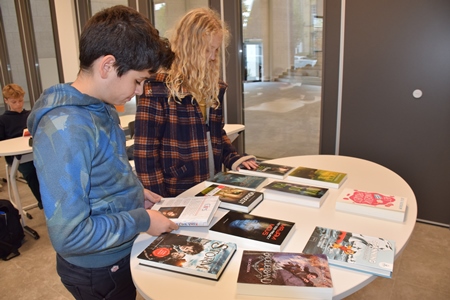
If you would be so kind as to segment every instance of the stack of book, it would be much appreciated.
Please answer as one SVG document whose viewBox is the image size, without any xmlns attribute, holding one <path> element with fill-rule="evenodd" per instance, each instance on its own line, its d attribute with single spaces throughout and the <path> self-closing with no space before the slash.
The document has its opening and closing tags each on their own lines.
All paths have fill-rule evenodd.
<svg viewBox="0 0 450 300">
<path fill-rule="evenodd" d="M 268 177 L 254 176 L 241 174 L 229 172 L 219 172 L 212 178 L 206 181 L 205 180 L 206 186 L 212 185 L 210 184 L 223 185 L 241 188 L 246 190 L 259 191 L 268 181 Z"/>
<path fill-rule="evenodd" d="M 328 195 L 328 189 L 314 186 L 297 184 L 283 181 L 274 181 L 264 187 L 264 194 L 267 199 L 285 202 L 307 206 L 319 208 L 321 206 Z"/>
<path fill-rule="evenodd" d="M 158 237 L 143 251 L 138 256 L 139 263 L 143 265 L 180 273 L 209 279 L 218 280 L 222 274 L 237 248 L 236 244 L 222 241 L 170 233 L 164 233 Z"/>
<path fill-rule="evenodd" d="M 264 194 L 260 192 L 246 190 L 241 188 L 214 184 L 209 186 L 195 196 L 218 196 L 221 202 L 219 206 L 221 208 L 245 212 L 249 212 L 253 210 L 264 198 Z"/>
<path fill-rule="evenodd" d="M 403 222 L 405 218 L 407 203 L 407 199 L 404 197 L 391 195 L 387 195 L 376 192 L 371 192 L 347 188 L 345 188 L 336 201 L 336 210 L 349 213 L 358 214 L 364 216 L 373 217 L 396 222 Z"/>
<path fill-rule="evenodd" d="M 282 251 L 295 229 L 295 223 L 293 222 L 258 216 L 235 211 L 228 211 L 225 215 L 214 224 L 210 229 L 210 236 L 216 236 L 219 238 L 234 241 L 238 241 L 254 249 L 261 249 L 261 248 L 274 251 Z"/>
<path fill-rule="evenodd" d="M 333 171 L 319 169 L 304 167 L 301 166 L 296 168 L 285 178 L 289 181 L 298 182 L 298 183 L 328 188 L 340 188 L 347 178 L 347 174 L 345 173 Z"/>
<path fill-rule="evenodd" d="M 317 226 L 311 235 L 308 242 L 303 250 L 304 253 L 315 254 L 325 254 L 328 258 L 329 264 L 337 266 L 347 268 L 358 271 L 361 271 L 384 277 L 391 278 L 393 269 L 395 249 L 395 242 L 379 237 L 374 237 L 351 232 L 332 229 Z"/>
<path fill-rule="evenodd" d="M 253 251 L 244 250 L 242 255 L 237 282 L 237 294 L 252 295 L 267 297 L 282 297 L 304 299 L 331 299 L 333 294 L 333 286 L 328 261 L 326 255 L 314 255 L 299 253 L 277 252 Z"/>
<path fill-rule="evenodd" d="M 295 168 L 291 166 L 280 165 L 278 164 L 273 164 L 265 162 L 258 162 L 258 168 L 253 170 L 251 169 L 247 169 L 243 166 L 240 166 L 239 171 L 239 173 L 255 176 L 259 176 L 277 179 L 285 179 L 288 174 Z"/>
<path fill-rule="evenodd" d="M 152 210 L 156 210 L 161 212 L 165 216 L 180 226 L 208 226 L 213 218 L 220 204 L 219 196 L 209 196 L 207 197 L 189 197 L 167 198 L 162 198 L 160 202 L 156 203 L 152 208 Z"/>
</svg>

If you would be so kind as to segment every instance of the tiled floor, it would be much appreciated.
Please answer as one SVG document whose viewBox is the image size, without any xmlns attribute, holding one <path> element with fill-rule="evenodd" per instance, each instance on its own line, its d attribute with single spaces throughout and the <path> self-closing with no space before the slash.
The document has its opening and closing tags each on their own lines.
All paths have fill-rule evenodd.
<svg viewBox="0 0 450 300">
<path fill-rule="evenodd" d="M 422 223 L 417 223 L 410 241 L 401 256 L 396 261 L 394 269 L 394 275 L 392 279 L 378 278 L 361 290 L 346 299 L 352 300 L 368 299 L 375 300 L 416 300 L 426 299 L 438 300 L 450 299 L 450 229 Z M 73 299 L 60 282 L 55 270 L 55 253 L 48 238 L 43 211 L 36 208 L 29 211 L 34 219 L 26 220 L 28 226 L 39 232 L 40 238 L 36 240 L 26 234 L 24 245 L 20 248 L 21 255 L 9 261 L 0 261 L 0 299 L 11 300 L 31 299 L 62 300 Z M 34 199 L 26 184 L 18 183 L 22 200 L 26 205 L 34 203 Z M 8 199 L 6 184 L 0 192 L 0 198 Z M 0 158 L 0 175 L 5 174 L 3 158 Z M 193 295 L 185 299 L 196 299 Z M 136 299 L 143 299 L 139 295 Z"/>
</svg>

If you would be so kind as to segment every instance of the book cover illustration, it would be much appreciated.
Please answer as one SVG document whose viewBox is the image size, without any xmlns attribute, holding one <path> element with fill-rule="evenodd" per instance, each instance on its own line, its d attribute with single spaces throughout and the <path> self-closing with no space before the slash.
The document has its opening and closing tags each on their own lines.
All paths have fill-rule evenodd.
<svg viewBox="0 0 450 300">
<path fill-rule="evenodd" d="M 237 187 L 250 190 L 256 190 L 256 191 L 260 189 L 264 183 L 266 183 L 268 179 L 265 177 L 258 176 L 254 176 L 242 174 L 227 172 L 219 172 L 211 179 L 205 182 L 212 184 L 219 184 Z"/>
<path fill-rule="evenodd" d="M 301 167 L 297 167 L 288 175 L 287 179 L 302 182 L 314 184 L 314 183 L 324 185 L 322 186 L 338 188 L 347 178 L 347 174 L 345 173 L 333 171 L 317 169 L 313 168 Z"/>
<path fill-rule="evenodd" d="M 160 202 L 157 203 L 150 209 L 159 211 L 168 218 L 180 226 L 208 226 L 212 219 L 220 204 L 220 199 L 216 196 L 209 196 L 207 197 L 186 197 L 166 198 L 162 198 Z"/>
<path fill-rule="evenodd" d="M 333 289 L 333 285 L 329 266 L 327 256 L 322 254 L 316 255 L 300 253 L 255 251 L 245 250 L 243 252 L 237 280 L 238 284 L 238 293 L 249 294 L 255 294 L 269 296 L 288 296 L 298 298 L 305 298 L 317 292 L 317 298 L 323 299 L 332 297 Z M 273 286 L 283 287 L 280 289 L 273 289 Z M 296 289 L 285 289 L 284 287 L 292 287 Z M 305 293 L 305 288 L 310 291 Z"/>
<path fill-rule="evenodd" d="M 347 188 L 341 194 L 336 203 L 336 209 L 347 212 L 358 213 L 363 215 L 377 217 L 394 221 L 403 222 L 406 211 L 406 198 L 404 197 L 383 194 L 376 192 L 370 192 Z"/>
<path fill-rule="evenodd" d="M 241 188 L 222 185 L 217 185 L 213 184 L 203 190 L 195 196 L 218 196 L 221 202 L 219 207 L 227 209 L 238 210 L 238 211 L 249 212 L 259 203 L 263 200 L 264 194 L 260 192 L 253 191 L 242 189 Z"/>
<path fill-rule="evenodd" d="M 395 242 L 384 238 L 368 236 L 357 233 L 343 231 L 320 227 L 316 227 L 311 236 L 303 251 L 304 253 L 315 254 L 325 254 L 328 258 L 330 264 L 370 273 L 376 275 L 391 278 L 393 269 L 395 250 Z"/>
<path fill-rule="evenodd" d="M 268 199 L 293 203 L 307 206 L 316 207 L 320 207 L 323 203 L 328 194 L 328 189 L 326 188 L 298 184 L 282 181 L 274 181 L 264 187 L 264 193 Z"/>
<path fill-rule="evenodd" d="M 259 245 L 273 245 L 272 249 L 282 249 L 285 244 L 294 231 L 295 223 L 293 222 L 258 216 L 236 211 L 228 211 L 225 215 L 214 224 L 210 229 L 211 231 L 255 241 L 260 242 Z"/>
<path fill-rule="evenodd" d="M 237 248 L 236 244 L 222 241 L 183 235 L 171 233 L 164 233 L 156 238 L 143 252 L 138 255 L 139 263 L 144 265 L 212 279 L 218 280 Z"/>
<path fill-rule="evenodd" d="M 302 185 L 293 183 L 278 181 L 274 181 L 264 187 L 264 188 L 276 191 L 304 197 L 320 199 L 327 193 L 328 189 L 324 188 L 306 185 Z"/>
<path fill-rule="evenodd" d="M 273 164 L 265 162 L 258 162 L 258 166 L 257 169 L 253 170 L 247 169 L 243 166 L 240 166 L 239 171 L 240 173 L 258 176 L 269 177 L 273 178 L 284 179 L 288 174 L 290 172 L 295 168 L 291 166 L 290 166 L 275 164 Z"/>
</svg>

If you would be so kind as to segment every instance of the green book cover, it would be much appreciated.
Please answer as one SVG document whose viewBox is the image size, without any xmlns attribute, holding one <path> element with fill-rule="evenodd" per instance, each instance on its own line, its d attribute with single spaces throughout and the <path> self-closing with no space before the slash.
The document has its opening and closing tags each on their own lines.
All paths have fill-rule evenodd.
<svg viewBox="0 0 450 300">
<path fill-rule="evenodd" d="M 313 184 L 322 186 L 327 187 L 339 188 L 346 179 L 348 174 L 341 172 L 304 167 L 301 166 L 296 168 L 288 175 L 287 180 L 295 181 L 300 183 Z"/>
</svg>

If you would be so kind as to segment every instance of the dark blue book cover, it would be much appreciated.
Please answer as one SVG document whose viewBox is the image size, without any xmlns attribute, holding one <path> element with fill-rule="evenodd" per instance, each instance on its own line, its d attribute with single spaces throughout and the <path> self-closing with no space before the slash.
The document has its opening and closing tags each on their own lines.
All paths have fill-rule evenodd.
<svg viewBox="0 0 450 300">
<path fill-rule="evenodd" d="M 229 211 L 210 228 L 210 232 L 215 232 L 220 234 L 242 238 L 242 239 L 254 241 L 263 246 L 274 246 L 270 249 L 282 249 L 294 231 L 295 223 L 288 221 L 280 220 L 272 218 L 253 215 L 246 213 L 235 211 Z"/>
</svg>

